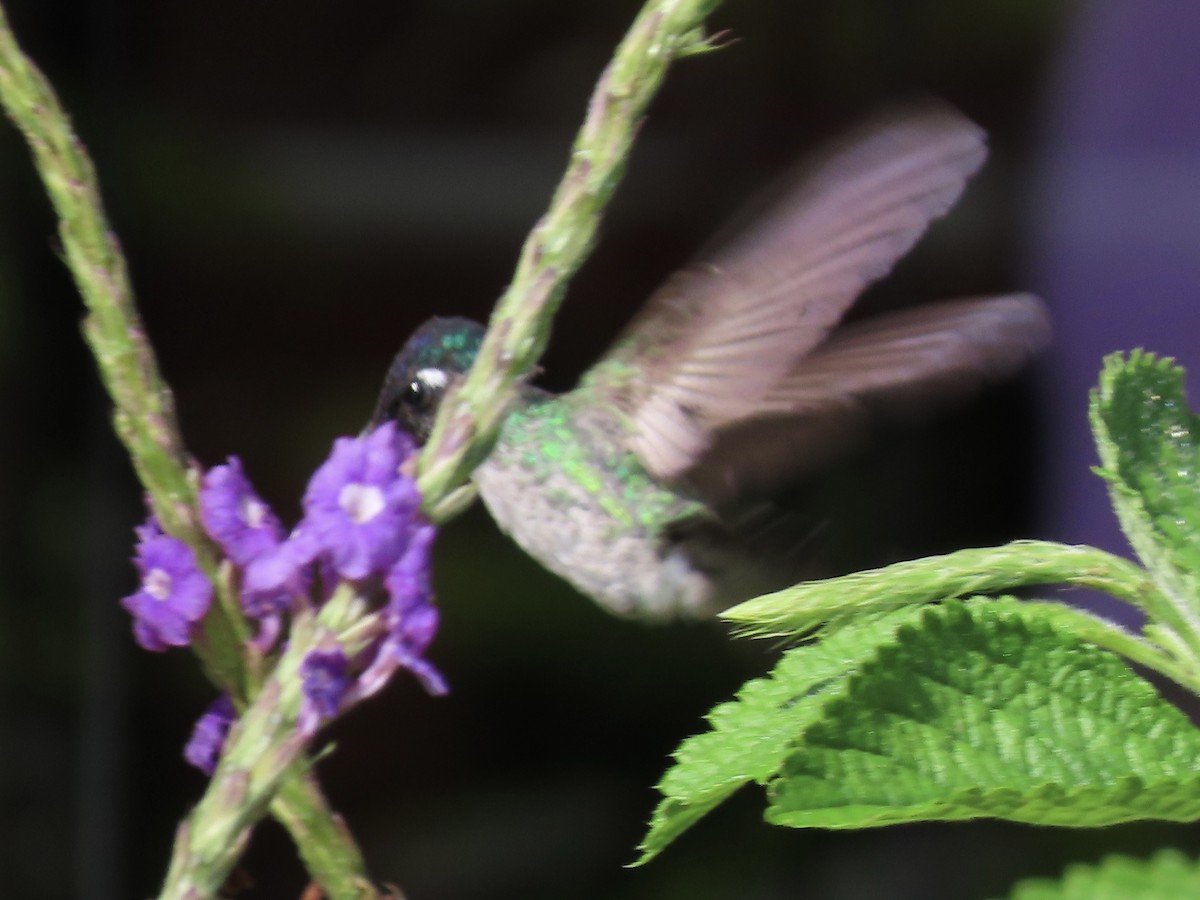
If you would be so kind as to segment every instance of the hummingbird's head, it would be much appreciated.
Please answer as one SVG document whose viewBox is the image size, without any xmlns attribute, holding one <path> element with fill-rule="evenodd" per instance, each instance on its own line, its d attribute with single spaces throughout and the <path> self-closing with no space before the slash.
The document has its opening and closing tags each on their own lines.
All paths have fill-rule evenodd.
<svg viewBox="0 0 1200 900">
<path fill-rule="evenodd" d="M 422 444 L 427 440 L 444 393 L 451 382 L 470 368 L 477 354 L 485 333 L 485 327 L 476 321 L 459 317 L 435 318 L 430 319 L 414 332 L 400 350 L 388 370 L 371 422 L 372 428 L 391 420 Z"/>
</svg>

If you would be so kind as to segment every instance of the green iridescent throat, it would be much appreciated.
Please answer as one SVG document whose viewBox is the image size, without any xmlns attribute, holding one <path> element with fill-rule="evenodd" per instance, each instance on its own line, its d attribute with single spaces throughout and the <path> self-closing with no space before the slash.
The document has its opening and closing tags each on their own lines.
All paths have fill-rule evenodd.
<svg viewBox="0 0 1200 900">
<path fill-rule="evenodd" d="M 578 397 L 568 396 L 538 401 L 512 413 L 504 425 L 495 451 L 508 458 L 508 462 L 540 476 L 550 499 L 567 504 L 578 501 L 574 494 L 581 488 L 613 521 L 613 527 L 623 530 L 636 529 L 648 534 L 657 534 L 667 523 L 691 516 L 708 514 L 700 502 L 661 487 L 624 446 L 617 429 L 609 428 Z"/>
</svg>

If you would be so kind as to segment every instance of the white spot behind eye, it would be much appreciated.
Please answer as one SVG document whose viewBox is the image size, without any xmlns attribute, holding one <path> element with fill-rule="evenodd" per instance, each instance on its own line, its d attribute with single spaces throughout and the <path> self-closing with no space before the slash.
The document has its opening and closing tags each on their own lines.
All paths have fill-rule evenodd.
<svg viewBox="0 0 1200 900">
<path fill-rule="evenodd" d="M 416 371 L 416 378 L 430 387 L 437 389 L 441 389 L 445 387 L 448 381 L 448 376 L 444 370 L 437 368 L 426 368 Z"/>
</svg>

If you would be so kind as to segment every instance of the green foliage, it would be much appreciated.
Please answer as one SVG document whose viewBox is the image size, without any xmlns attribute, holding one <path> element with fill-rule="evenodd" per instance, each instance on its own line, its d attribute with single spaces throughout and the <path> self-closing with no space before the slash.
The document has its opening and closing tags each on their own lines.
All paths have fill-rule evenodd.
<svg viewBox="0 0 1200 900">
<path fill-rule="evenodd" d="M 852 676 L 848 693 L 825 707 L 821 720 L 808 729 L 770 788 L 769 821 L 799 827 L 858 827 L 920 820 L 994 817 L 1040 824 L 1095 826 L 1148 817 L 1187 821 L 1200 816 L 1200 775 L 1193 766 L 1200 753 L 1200 732 L 1116 657 L 1059 631 L 1016 602 L 1005 600 L 972 604 L 950 603 L 926 611 L 918 624 L 903 628 Z"/>
<path fill-rule="evenodd" d="M 1200 864 L 1173 850 L 1159 852 L 1149 862 L 1118 856 L 1108 857 L 1097 865 L 1078 865 L 1070 867 L 1060 880 L 1032 879 L 1019 883 L 1010 896 L 1010 900 L 1169 900 L 1200 896 Z"/>
<path fill-rule="evenodd" d="M 642 847 L 643 863 L 742 784 L 752 780 L 769 786 L 768 821 L 796 827 L 865 827 L 917 820 L 992 817 L 1045 824 L 1094 826 L 1147 817 L 1187 820 L 1200 816 L 1200 774 L 1192 770 L 1200 749 L 1200 733 L 1117 658 L 1086 643 L 1026 603 L 981 599 L 887 613 L 841 628 L 820 641 L 788 650 L 768 678 L 748 682 L 733 702 L 720 705 L 708 716 L 712 730 L 683 742 L 659 787 L 664 794 Z"/>
<path fill-rule="evenodd" d="M 1096 549 L 1030 541 L 953 553 L 791 588 L 749 601 L 723 614 L 750 634 L 817 639 L 787 651 L 769 676 L 746 684 L 733 702 L 712 710 L 709 731 L 683 742 L 659 787 L 663 795 L 641 849 L 644 863 L 741 785 L 753 780 L 767 786 L 767 821 L 793 827 L 858 828 L 905 822 L 989 817 L 1042 825 L 1093 827 L 1138 819 L 1189 821 L 1200 818 L 1200 731 L 1125 664 L 1134 661 L 1200 694 L 1200 502 L 1198 420 L 1187 408 L 1182 371 L 1171 362 L 1138 352 L 1108 358 L 1090 408 L 1101 464 L 1122 526 L 1145 568 Z M 1020 896 L 1169 896 L 1163 893 L 1097 893 L 1132 876 L 1192 886 L 1170 896 L 1196 896 L 1194 866 L 1163 856 L 1147 867 L 1117 860 L 1071 874 L 1060 886 L 1023 887 Z M 1100 588 L 1144 611 L 1148 619 L 1141 635 L 1060 603 L 973 596 L 1052 582 Z"/>
<path fill-rule="evenodd" d="M 1200 559 L 1200 482 L 1197 478 L 1200 430 L 1196 417 L 1189 411 L 1184 393 L 1184 372 L 1169 360 L 1136 350 L 1127 357 L 1117 353 L 1106 359 L 1098 387 L 1093 391 L 1090 415 L 1102 464 L 1098 471 L 1108 482 L 1113 505 L 1125 534 L 1168 601 L 1148 611 L 1195 649 L 1200 643 Z"/>
<path fill-rule="evenodd" d="M 830 635 L 826 640 L 787 650 L 769 676 L 746 683 L 734 701 L 718 705 L 707 717 L 712 730 L 686 740 L 675 752 L 676 765 L 666 773 L 658 787 L 665 797 L 656 810 L 649 831 L 642 845 L 642 864 L 742 785 L 750 781 L 766 783 L 776 772 L 808 728 L 819 721 L 828 702 L 846 693 L 850 677 L 862 662 L 874 655 L 880 645 L 892 639 L 897 629 L 918 619 L 920 611 L 910 609 L 860 620 Z"/>
</svg>

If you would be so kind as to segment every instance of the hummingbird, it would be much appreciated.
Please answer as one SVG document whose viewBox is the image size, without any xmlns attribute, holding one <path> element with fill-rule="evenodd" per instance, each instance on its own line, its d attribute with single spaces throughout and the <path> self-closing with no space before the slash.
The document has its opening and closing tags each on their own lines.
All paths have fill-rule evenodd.
<svg viewBox="0 0 1200 900">
<path fill-rule="evenodd" d="M 882 277 L 952 205 L 986 157 L 984 131 L 955 110 L 933 102 L 875 118 L 792 170 L 762 204 L 654 292 L 608 351 L 566 393 L 554 394 L 527 383 L 501 428 L 494 447 L 472 476 L 480 496 L 500 528 L 537 561 L 613 613 L 651 620 L 698 617 L 784 583 L 762 584 L 763 554 L 739 524 L 748 505 L 810 473 L 863 433 L 872 420 L 906 415 L 953 401 L 1014 372 L 1049 340 L 1049 318 L 1042 302 L 1028 293 L 978 297 L 927 304 L 840 325 L 840 321 L 867 285 Z M 421 444 L 427 439 L 444 392 L 470 368 L 484 335 L 484 326 L 467 318 L 447 317 L 428 320 L 405 343 L 388 370 L 371 423 L 394 420 Z"/>
</svg>

